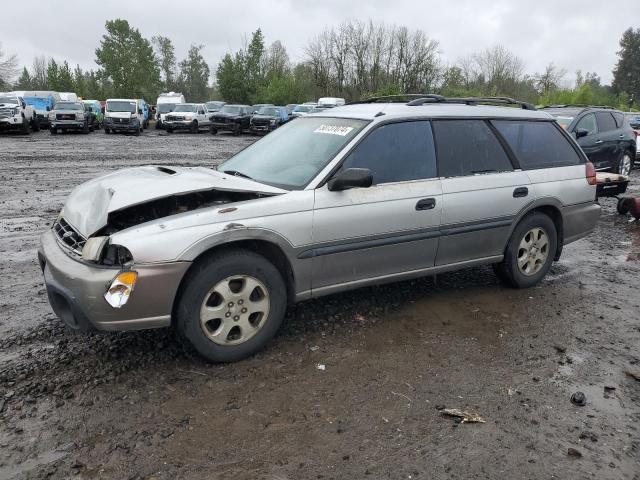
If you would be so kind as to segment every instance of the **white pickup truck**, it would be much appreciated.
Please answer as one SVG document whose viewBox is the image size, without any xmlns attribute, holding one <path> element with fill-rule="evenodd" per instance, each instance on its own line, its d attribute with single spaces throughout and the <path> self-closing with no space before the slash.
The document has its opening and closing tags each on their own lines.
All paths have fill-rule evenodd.
<svg viewBox="0 0 640 480">
<path fill-rule="evenodd" d="M 36 119 L 34 110 L 32 106 L 26 104 L 22 97 L 10 94 L 0 94 L 0 131 L 9 130 L 19 130 L 26 134 L 30 133 L 30 128 L 34 131 L 39 131 L 39 124 Z"/>
<path fill-rule="evenodd" d="M 201 128 L 205 128 L 209 129 L 211 125 L 211 116 L 205 104 L 193 103 L 182 103 L 176 105 L 173 111 L 169 113 L 161 115 L 163 125 L 167 133 L 171 133 L 175 130 L 182 129 L 187 129 L 193 133 L 197 133 Z"/>
</svg>

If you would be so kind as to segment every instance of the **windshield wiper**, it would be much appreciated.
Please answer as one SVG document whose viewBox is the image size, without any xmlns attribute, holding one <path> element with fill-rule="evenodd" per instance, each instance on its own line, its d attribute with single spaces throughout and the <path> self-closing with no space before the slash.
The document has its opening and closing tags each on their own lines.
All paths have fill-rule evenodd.
<svg viewBox="0 0 640 480">
<path fill-rule="evenodd" d="M 234 170 L 225 170 L 222 172 L 230 175 L 237 176 L 253 180 L 252 177 L 249 176 L 241 172 Z"/>
</svg>

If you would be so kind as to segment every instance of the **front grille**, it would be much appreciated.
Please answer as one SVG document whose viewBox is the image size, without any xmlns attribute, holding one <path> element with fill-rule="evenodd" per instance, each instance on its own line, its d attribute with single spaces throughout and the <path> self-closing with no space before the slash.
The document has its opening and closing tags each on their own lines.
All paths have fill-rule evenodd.
<svg viewBox="0 0 640 480">
<path fill-rule="evenodd" d="M 267 119 L 255 119 L 254 118 L 253 123 L 255 126 L 268 126 L 270 123 L 271 122 Z"/>
<path fill-rule="evenodd" d="M 128 118 L 116 118 L 112 120 L 115 122 L 113 123 L 122 124 L 128 124 L 130 119 Z"/>
<path fill-rule="evenodd" d="M 59 120 L 75 120 L 75 114 L 56 114 L 56 119 Z"/>
<path fill-rule="evenodd" d="M 87 240 L 60 216 L 53 224 L 53 230 L 60 242 L 72 251 L 78 255 L 81 255 L 84 246 Z"/>
<path fill-rule="evenodd" d="M 13 116 L 12 109 L 0 109 L 0 118 L 7 118 Z"/>
<path fill-rule="evenodd" d="M 226 123 L 227 119 L 226 117 L 214 117 L 214 121 L 217 123 Z"/>
<path fill-rule="evenodd" d="M 172 115 L 168 115 L 166 118 L 167 121 L 178 121 L 183 120 L 183 118 L 178 116 Z"/>
</svg>

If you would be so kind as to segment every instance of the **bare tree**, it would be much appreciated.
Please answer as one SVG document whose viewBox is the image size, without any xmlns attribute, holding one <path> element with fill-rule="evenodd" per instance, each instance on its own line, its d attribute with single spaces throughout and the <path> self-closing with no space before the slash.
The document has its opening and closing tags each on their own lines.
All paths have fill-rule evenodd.
<svg viewBox="0 0 640 480">
<path fill-rule="evenodd" d="M 524 64 L 521 59 L 501 45 L 497 45 L 474 55 L 473 58 L 477 71 L 477 78 L 483 80 L 491 94 L 497 94 L 505 92 L 512 88 L 514 84 L 523 79 Z"/>
<path fill-rule="evenodd" d="M 18 73 L 18 62 L 16 54 L 11 55 L 7 55 L 2 47 L 2 43 L 0 41 L 0 87 L 4 88 L 9 86 L 14 79 Z"/>
<path fill-rule="evenodd" d="M 538 92 L 545 95 L 554 90 L 558 89 L 563 78 L 566 74 L 568 72 L 564 69 L 557 68 L 552 62 L 545 67 L 545 71 L 542 73 L 536 73 L 533 78 L 535 87 Z"/>
<path fill-rule="evenodd" d="M 263 70 L 267 78 L 279 77 L 289 72 L 291 67 L 289 57 L 285 47 L 278 39 L 270 45 L 265 53 L 263 61 L 264 61 Z"/>
</svg>

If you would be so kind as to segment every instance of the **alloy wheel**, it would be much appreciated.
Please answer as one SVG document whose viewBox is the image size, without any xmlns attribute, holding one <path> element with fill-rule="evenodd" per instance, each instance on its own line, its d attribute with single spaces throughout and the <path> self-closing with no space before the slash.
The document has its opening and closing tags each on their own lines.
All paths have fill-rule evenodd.
<svg viewBox="0 0 640 480">
<path fill-rule="evenodd" d="M 270 303 L 268 290 L 260 280 L 250 276 L 241 275 L 226 278 L 218 283 L 206 294 L 200 309 L 200 321 L 203 332 L 213 342 L 220 345 L 237 345 L 245 342 L 257 334 L 265 323 L 269 313 Z"/>
<path fill-rule="evenodd" d="M 544 229 L 537 227 L 528 231 L 524 236 L 521 241 L 518 249 L 517 262 L 518 267 L 521 273 L 527 276 L 532 276 L 539 272 L 546 262 L 549 254 L 549 239 L 548 235 Z"/>
<path fill-rule="evenodd" d="M 628 153 L 624 153 L 620 161 L 619 172 L 622 175 L 628 176 L 630 174 L 631 168 L 632 163 L 630 155 Z"/>
</svg>

